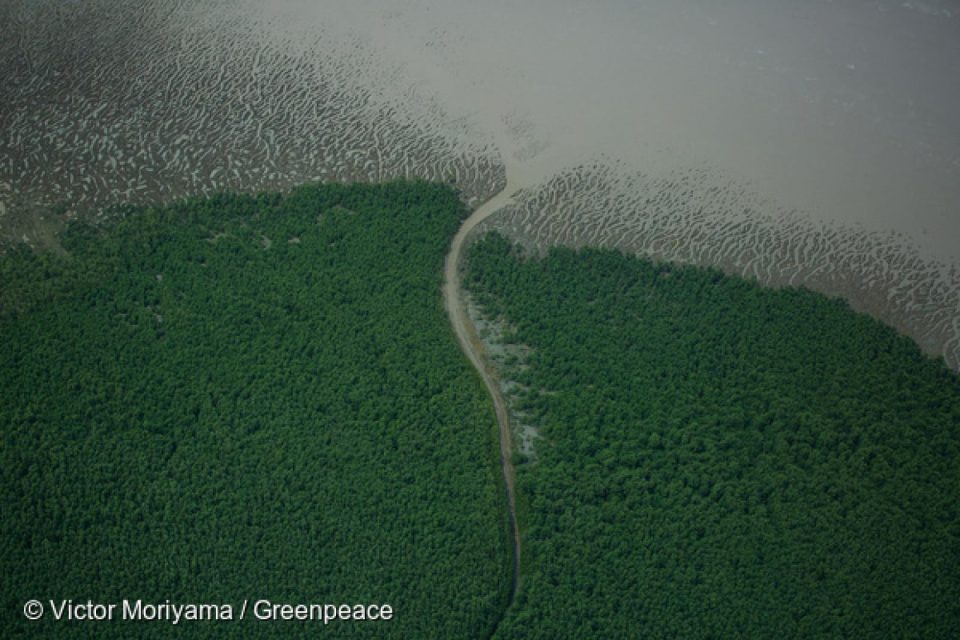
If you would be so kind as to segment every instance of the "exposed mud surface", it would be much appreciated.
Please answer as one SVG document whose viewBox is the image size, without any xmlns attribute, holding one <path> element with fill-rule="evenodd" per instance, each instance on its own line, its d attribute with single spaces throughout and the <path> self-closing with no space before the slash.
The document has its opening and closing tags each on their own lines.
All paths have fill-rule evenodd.
<svg viewBox="0 0 960 640">
<path fill-rule="evenodd" d="M 960 127 L 955 126 L 960 99 L 960 16 L 952 2 L 735 0 L 726 3 L 606 0 L 588 8 L 566 1 L 508 2 L 345 0 L 158 0 L 146 4 L 126 0 L 10 0 L 0 4 L 0 69 L 0 248 L 14 241 L 56 249 L 55 233 L 73 216 L 105 216 L 115 205 L 145 203 L 224 190 L 260 191 L 316 180 L 377 180 L 412 176 L 453 182 L 473 207 L 505 188 L 507 169 L 523 193 L 516 206 L 485 223 L 530 246 L 596 243 L 754 276 L 769 284 L 803 284 L 838 295 L 914 337 L 925 350 L 960 368 Z"/>
<path fill-rule="evenodd" d="M 308 32 L 292 32 L 280 18 L 220 2 L 190 3 L 169 1 L 146 3 L 106 0 L 78 3 L 32 0 L 0 5 L 4 36 L 0 41 L 0 62 L 5 78 L 0 87 L 0 228 L 3 238 L 41 244 L 40 215 L 57 227 L 58 217 L 45 210 L 60 205 L 60 216 L 101 213 L 113 205 L 162 201 L 185 195 L 204 195 L 223 190 L 259 191 L 319 180 L 382 180 L 397 177 L 417 177 L 454 182 L 469 203 L 479 203 L 503 187 L 503 173 L 496 151 L 464 123 L 454 121 L 416 87 L 405 84 L 396 61 L 386 60 L 354 37 L 313 24 Z"/>
<path fill-rule="evenodd" d="M 914 338 L 927 353 L 942 355 L 952 368 L 960 368 L 960 269 L 957 264 L 922 257 L 908 237 L 892 232 L 870 232 L 858 227 L 816 223 L 794 212 L 781 210 L 742 185 L 727 181 L 706 167 L 695 169 L 666 169 L 657 174 L 631 173 L 609 163 L 600 162 L 564 171 L 543 185 L 524 191 L 514 204 L 480 224 L 475 234 L 495 229 L 531 249 L 543 252 L 551 245 L 604 246 L 666 260 L 719 267 L 727 272 L 748 276 L 770 286 L 799 285 L 846 298 L 854 308 L 870 313 Z"/>
</svg>

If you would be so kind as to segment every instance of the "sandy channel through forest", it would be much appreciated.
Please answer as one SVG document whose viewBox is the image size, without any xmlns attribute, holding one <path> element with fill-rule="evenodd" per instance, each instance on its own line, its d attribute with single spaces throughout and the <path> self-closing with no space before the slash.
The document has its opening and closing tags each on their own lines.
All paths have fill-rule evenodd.
<svg viewBox="0 0 960 640">
<path fill-rule="evenodd" d="M 494 405 L 499 434 L 500 462 L 502 469 L 512 545 L 513 560 L 512 567 L 512 583 L 508 606 L 512 603 L 520 587 L 520 565 L 522 548 L 516 506 L 515 472 L 512 461 L 513 442 L 510 423 L 509 410 L 494 369 L 486 353 L 475 326 L 467 313 L 463 290 L 460 285 L 463 249 L 466 241 L 475 227 L 510 201 L 515 191 L 508 172 L 507 186 L 492 198 L 473 211 L 463 223 L 454 238 L 444 264 L 443 296 L 445 308 L 461 349 L 481 377 Z"/>
</svg>

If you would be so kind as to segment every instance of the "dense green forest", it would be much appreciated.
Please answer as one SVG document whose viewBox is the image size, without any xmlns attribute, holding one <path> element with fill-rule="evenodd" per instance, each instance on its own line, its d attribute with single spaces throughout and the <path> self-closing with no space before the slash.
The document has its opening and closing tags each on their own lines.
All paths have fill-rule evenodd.
<svg viewBox="0 0 960 640">
<path fill-rule="evenodd" d="M 493 411 L 479 379 L 459 352 L 440 302 L 443 255 L 465 212 L 455 193 L 439 185 L 399 182 L 376 186 L 310 185 L 287 194 L 229 195 L 125 211 L 122 220 L 102 228 L 76 224 L 62 238 L 64 254 L 12 251 L 0 260 L 0 507 L 1 637 L 308 637 L 483 638 L 511 638 L 960 637 L 960 380 L 941 363 L 923 356 L 912 342 L 836 300 L 797 289 L 769 290 L 713 271 L 653 263 L 609 251 L 556 249 L 536 259 L 492 234 L 470 248 L 467 280 L 474 298 L 517 348 L 501 361 L 514 408 L 540 431 L 532 455 L 516 457 L 524 542 L 523 575 L 519 597 L 497 627 L 510 589 L 510 550 Z M 227 603 L 268 599 L 278 603 L 390 603 L 397 613 L 389 623 L 259 622 L 207 623 L 89 623 L 24 620 L 21 607 L 28 599 Z"/>
<path fill-rule="evenodd" d="M 284 195 L 222 196 L 133 211 L 107 228 L 75 225 L 63 236 L 64 256 L 15 251 L 0 259 L 0 540 L 0 588 L 3 604 L 0 637 L 272 637 L 483 638 L 501 615 L 510 584 L 510 557 L 493 411 L 479 378 L 459 351 L 443 310 L 440 293 L 443 254 L 466 212 L 450 188 L 422 183 L 392 183 L 378 186 L 309 186 Z M 282 603 L 390 603 L 396 613 L 389 623 L 254 622 L 216 623 L 73 623 L 24 620 L 21 607 L 27 599 L 114 602 L 126 598 L 163 603 L 232 603 L 263 598 Z"/>
<path fill-rule="evenodd" d="M 505 357 L 503 375 L 517 383 L 513 406 L 541 431 L 533 452 L 517 469 L 524 530 L 524 576 L 519 599 L 498 631 L 497 638 L 959 638 L 960 622 L 960 381 L 942 362 L 926 358 L 912 342 L 838 301 L 798 289 L 771 290 L 709 270 L 657 264 L 610 251 L 555 249 L 543 258 L 528 257 L 499 236 L 486 236 L 469 252 L 467 284 L 478 303 L 507 328 L 503 341 L 525 345 L 529 355 Z"/>
</svg>

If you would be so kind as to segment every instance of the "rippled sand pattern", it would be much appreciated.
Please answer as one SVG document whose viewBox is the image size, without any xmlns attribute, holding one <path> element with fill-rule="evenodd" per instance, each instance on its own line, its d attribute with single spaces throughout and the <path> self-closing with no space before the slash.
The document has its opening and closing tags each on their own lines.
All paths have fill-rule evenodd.
<svg viewBox="0 0 960 640">
<path fill-rule="evenodd" d="M 927 353 L 942 354 L 950 367 L 960 369 L 960 272 L 955 265 L 924 260 L 903 234 L 869 232 L 836 224 L 813 224 L 810 219 L 762 200 L 748 187 L 729 180 L 710 168 L 676 168 L 652 174 L 635 173 L 607 159 L 565 170 L 544 184 L 524 191 L 515 204 L 501 210 L 476 229 L 475 233 L 497 230 L 539 253 L 554 245 L 583 246 L 598 245 L 672 261 L 720 267 L 727 272 L 743 275 L 772 286 L 801 285 L 848 299 L 854 308 L 871 313 L 915 339 Z"/>
<path fill-rule="evenodd" d="M 314 180 L 381 180 L 396 177 L 420 177 L 454 182 L 468 202 L 477 203 L 503 187 L 503 170 L 495 150 L 461 120 L 454 120 L 413 86 L 405 86 L 400 67 L 357 40 L 312 24 L 307 34 L 287 35 L 267 17 L 218 3 L 108 1 L 74 2 L 27 0 L 0 4 L 0 66 L 5 72 L 0 88 L 0 240 L 44 244 L 66 216 L 101 214 L 115 204 L 148 202 L 226 190 L 254 191 L 279 188 Z"/>
<path fill-rule="evenodd" d="M 414 176 L 453 182 L 468 204 L 478 204 L 505 187 L 507 171 L 521 192 L 516 205 L 483 223 L 531 246 L 599 244 L 668 259 L 719 267 L 774 285 L 801 284 L 839 296 L 898 328 L 960 369 L 960 263 L 955 252 L 957 175 L 956 93 L 956 18 L 945 2 L 872 4 L 763 2 L 675 3 L 657 0 L 607 1 L 592 7 L 536 0 L 520 5 L 509 2 L 346 0 L 154 0 L 8 0 L 0 4 L 0 249 L 13 242 L 57 249 L 55 234 L 72 216 L 103 217 L 116 205 L 162 201 L 225 190 L 261 191 L 317 180 L 372 180 Z M 786 210 L 778 201 L 807 210 Z"/>
</svg>

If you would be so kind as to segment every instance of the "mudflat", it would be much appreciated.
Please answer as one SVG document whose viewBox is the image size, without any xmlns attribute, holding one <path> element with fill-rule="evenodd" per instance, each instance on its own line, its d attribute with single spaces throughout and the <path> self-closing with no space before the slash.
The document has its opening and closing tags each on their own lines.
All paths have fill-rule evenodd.
<svg viewBox="0 0 960 640">
<path fill-rule="evenodd" d="M 572 2 L 418 2 L 281 0 L 274 2 L 107 2 L 67 3 L 19 0 L 0 6 L 5 32 L 0 59 L 10 78 L 0 89 L 0 228 L 6 240 L 49 244 L 52 230 L 72 215 L 100 215 L 113 205 L 234 189 L 255 191 L 315 180 L 369 180 L 417 176 L 453 182 L 475 206 L 503 188 L 507 173 L 524 190 L 514 205 L 485 223 L 532 246 L 598 243 L 663 258 L 714 265 L 773 284 L 804 284 L 839 295 L 913 336 L 924 349 L 960 364 L 960 218 L 960 131 L 954 116 L 960 108 L 960 16 L 952 3 L 739 1 L 724 3 L 608 0 L 585 7 Z"/>
</svg>

